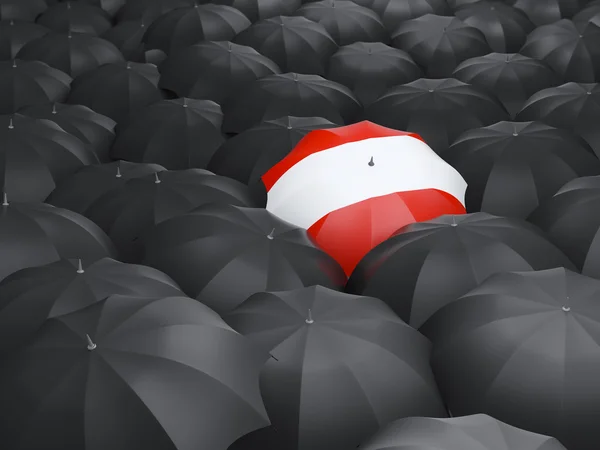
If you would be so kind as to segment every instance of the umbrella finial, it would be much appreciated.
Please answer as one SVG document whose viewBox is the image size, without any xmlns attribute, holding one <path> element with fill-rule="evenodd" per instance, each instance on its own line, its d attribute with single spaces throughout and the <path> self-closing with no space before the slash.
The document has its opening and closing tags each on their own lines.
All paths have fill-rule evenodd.
<svg viewBox="0 0 600 450">
<path fill-rule="evenodd" d="M 122 176 L 120 167 L 121 165 L 121 161 L 118 161 L 117 165 L 116 178 L 121 178 Z"/>
<path fill-rule="evenodd" d="M 295 73 L 293 75 L 293 80 L 297 82 L 298 80 L 298 75 L 299 74 Z"/>
<path fill-rule="evenodd" d="M 143 28 L 145 27 L 145 21 L 143 16 L 140 21 L 140 27 Z"/>
<path fill-rule="evenodd" d="M 158 172 L 155 172 L 155 184 L 157 184 L 161 183 L 161 181 L 159 177 Z"/>
<path fill-rule="evenodd" d="M 68 32 L 67 38 L 68 37 L 70 40 L 72 37 L 72 33 L 70 29 Z"/>
<path fill-rule="evenodd" d="M 9 129 L 14 129 L 13 120 L 12 116 L 9 120 L 8 130 Z"/>
<path fill-rule="evenodd" d="M 374 164 L 374 160 L 373 156 L 371 156 L 370 161 L 368 163 L 369 166 L 372 167 L 376 164 Z"/>
<path fill-rule="evenodd" d="M 86 338 L 88 343 L 87 348 L 87 349 L 91 351 L 95 349 L 97 346 L 92 340 L 88 333 L 87 335 L 86 333 Z"/>
<path fill-rule="evenodd" d="M 232 43 L 230 42 L 228 42 L 228 52 L 232 52 Z"/>
<path fill-rule="evenodd" d="M 273 228 L 269 234 L 267 236 L 268 239 L 273 240 L 274 238 L 275 228 Z"/>
<path fill-rule="evenodd" d="M 458 226 L 457 225 L 456 220 L 456 216 L 454 215 L 452 215 L 452 222 L 451 226 L 454 227 Z"/>
<path fill-rule="evenodd" d="M 83 265 L 82 264 L 82 260 L 80 259 L 78 259 L 78 266 L 77 273 L 79 274 L 84 273 Z"/>
<path fill-rule="evenodd" d="M 314 323 L 314 321 L 312 317 L 312 313 L 311 309 L 308 309 L 308 315 L 306 320 L 304 321 L 308 324 L 310 324 Z"/>
<path fill-rule="evenodd" d="M 563 311 L 565 312 L 569 312 L 571 309 L 569 305 L 570 301 L 570 297 L 568 296 L 566 296 L 566 303 L 562 308 Z"/>
<path fill-rule="evenodd" d="M 187 98 L 185 97 L 183 97 L 183 104 L 182 106 L 186 108 L 188 107 L 187 100 Z"/>
<path fill-rule="evenodd" d="M 51 113 L 53 114 L 57 114 L 56 105 L 56 103 L 53 103 L 52 108 L 52 109 Z"/>
<path fill-rule="evenodd" d="M 17 59 L 13 59 L 13 62 L 12 67 L 15 68 L 17 67 L 16 60 Z"/>
<path fill-rule="evenodd" d="M 131 69 L 131 65 L 129 61 L 127 61 L 126 65 L 126 69 Z"/>
<path fill-rule="evenodd" d="M 9 206 L 8 197 L 6 192 L 3 192 L 3 197 L 2 206 Z"/>
<path fill-rule="evenodd" d="M 11 19 L 10 21 L 10 25 L 13 26 L 14 24 L 14 19 Z"/>
</svg>

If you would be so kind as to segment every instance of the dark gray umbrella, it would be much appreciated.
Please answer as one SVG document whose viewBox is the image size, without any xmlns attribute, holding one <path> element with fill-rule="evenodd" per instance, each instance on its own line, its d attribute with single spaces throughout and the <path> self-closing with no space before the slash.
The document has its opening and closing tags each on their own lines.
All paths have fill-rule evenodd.
<svg viewBox="0 0 600 450">
<path fill-rule="evenodd" d="M 182 297 L 146 297 L 113 295 L 84 309 L 47 320 L 26 345 L 3 359 L 0 377 L 0 434 L 8 448 L 47 450 L 61 449 L 100 450 L 105 449 L 192 450 L 202 448 L 224 450 L 239 437 L 269 423 L 259 391 L 259 373 L 266 357 L 245 338 L 227 326 L 216 313 L 193 299 Z"/>
<path fill-rule="evenodd" d="M 183 8 L 193 6 L 197 4 L 197 0 L 127 0 L 121 9 L 120 8 L 116 15 L 116 20 L 118 24 L 124 21 L 144 19 L 150 24 L 159 17 L 170 11 L 179 8 Z"/>
<path fill-rule="evenodd" d="M 102 38 L 110 42 L 117 47 L 127 61 L 140 62 L 145 62 L 146 47 L 143 42 L 143 38 L 147 30 L 148 22 L 143 19 L 125 21 L 117 24 L 101 35 Z"/>
<path fill-rule="evenodd" d="M 288 16 L 293 14 L 301 5 L 301 0 L 212 0 L 210 3 L 228 5 L 240 11 L 253 23 L 262 20 L 277 16 Z"/>
<path fill-rule="evenodd" d="M 124 7 L 128 0 L 77 0 L 77 3 L 87 4 L 99 7 L 103 9 L 107 13 L 112 19 L 120 9 Z M 131 0 L 128 1 L 131 2 Z"/>
<path fill-rule="evenodd" d="M 584 25 L 590 22 L 600 25 L 600 4 L 599 0 L 590 1 L 586 6 L 574 15 L 572 19 L 575 24 L 580 25 L 578 24 Z"/>
<path fill-rule="evenodd" d="M 405 0 L 401 1 L 393 0 L 360 0 L 356 3 L 369 7 L 379 14 L 389 33 L 393 33 L 400 24 L 408 20 L 420 17 L 427 14 L 444 15 L 452 16 L 452 12 L 446 0 Z"/>
<path fill-rule="evenodd" d="M 0 20 L 21 20 L 29 22 L 34 22 L 37 17 L 47 9 L 47 4 L 45 0 L 0 0 Z"/>
<path fill-rule="evenodd" d="M 161 223 L 144 237 L 145 247 L 144 263 L 163 271 L 175 279 L 186 293 L 206 304 L 221 314 L 230 311 L 255 292 L 292 289 L 318 284 L 339 290 L 347 280 L 343 271 L 332 258 L 314 246 L 304 229 L 297 228 L 286 222 L 281 221 L 264 209 L 246 208 L 221 204 L 202 206 L 185 215 L 172 218 Z"/>
<path fill-rule="evenodd" d="M 600 355 L 598 351 L 600 312 L 600 281 L 560 268 L 535 272 L 498 274 L 484 281 L 481 285 L 439 311 L 420 329 L 433 340 L 434 348 L 431 361 L 437 381 L 450 411 L 457 416 L 481 412 L 520 428 L 555 437 L 570 450 L 595 450 L 600 437 L 600 388 L 597 380 L 600 375 Z"/>
<path fill-rule="evenodd" d="M 4 61 L 14 59 L 19 50 L 28 42 L 43 36 L 49 32 L 47 28 L 34 23 L 10 20 L 0 21 L 0 60 Z"/>
<path fill-rule="evenodd" d="M 256 293 L 225 317 L 225 321 L 259 347 L 269 351 L 272 356 L 261 372 L 261 393 L 275 432 L 273 438 L 244 448 L 300 450 L 352 449 L 383 425 L 394 419 L 412 416 L 447 417 L 429 366 L 429 342 L 395 315 L 383 302 L 374 298 L 348 295 L 318 286 L 287 291 Z"/>
<path fill-rule="evenodd" d="M 464 215 L 446 215 L 430 221 L 408 225 L 368 253 L 358 265 L 348 280 L 346 291 L 355 294 L 377 297 L 385 301 L 405 321 L 418 328 L 439 309 L 475 287 L 492 274 L 514 270 L 539 270 L 561 266 L 574 269 L 573 265 L 561 251 L 547 240 L 546 236 L 536 227 L 522 220 L 497 217 L 482 212 Z"/>
<path fill-rule="evenodd" d="M 410 449 L 423 450 L 567 450 L 558 440 L 549 436 L 534 433 L 514 427 L 484 414 L 475 414 L 469 416 L 446 418 L 430 418 L 414 417 L 397 420 L 384 427 L 371 438 L 357 448 L 361 450 L 406 450 Z"/>
<path fill-rule="evenodd" d="M 68 2 L 57 3 L 51 6 L 43 13 L 38 18 L 36 22 L 55 32 L 66 34 L 70 32 L 75 33 L 84 33 L 98 36 L 111 28 L 111 19 L 108 13 L 97 6 L 90 5 L 79 1 L 66 1 Z"/>
<path fill-rule="evenodd" d="M 565 18 L 570 18 L 582 9 L 589 0 L 546 0 L 542 3 L 537 0 L 517 0 L 512 3 L 514 7 L 523 11 L 537 27 L 547 24 L 550 24 Z"/>
</svg>

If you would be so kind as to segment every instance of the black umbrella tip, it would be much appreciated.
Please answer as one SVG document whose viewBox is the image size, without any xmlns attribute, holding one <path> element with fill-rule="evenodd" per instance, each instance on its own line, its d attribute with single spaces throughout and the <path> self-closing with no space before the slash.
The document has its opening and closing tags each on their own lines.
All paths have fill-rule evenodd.
<svg viewBox="0 0 600 450">
<path fill-rule="evenodd" d="M 82 261 L 81 259 L 78 259 L 78 267 L 76 272 L 79 274 L 81 274 L 85 272 L 83 268 Z"/>
<path fill-rule="evenodd" d="M 13 62 L 12 67 L 15 68 L 17 67 L 16 60 L 17 59 L 13 59 Z"/>
<path fill-rule="evenodd" d="M 428 89 L 429 94 L 430 93 L 433 93 L 434 91 L 434 89 Z"/>
<path fill-rule="evenodd" d="M 568 312 L 572 309 L 568 306 L 563 306 L 562 309 L 564 312 Z"/>
<path fill-rule="evenodd" d="M 513 132 L 512 135 L 513 136 L 515 137 L 519 135 L 519 133 L 517 132 Z"/>
<path fill-rule="evenodd" d="M 2 206 L 9 206 L 8 197 L 6 192 L 4 192 L 3 195 Z"/>
<path fill-rule="evenodd" d="M 593 93 L 591 91 L 587 91 L 587 95 L 591 95 Z"/>
<path fill-rule="evenodd" d="M 376 164 L 374 164 L 374 159 L 371 155 L 370 161 L 368 163 L 369 166 L 372 167 Z"/>
<path fill-rule="evenodd" d="M 308 315 L 305 321 L 305 323 L 309 324 L 313 324 L 314 322 L 312 315 L 312 313 L 311 309 L 308 309 Z"/>
<path fill-rule="evenodd" d="M 273 240 L 274 238 L 275 228 L 273 228 L 269 234 L 268 233 L 267 237 L 269 240 Z"/>
<path fill-rule="evenodd" d="M 161 181 L 159 177 L 158 172 L 155 172 L 155 184 L 157 184 L 161 183 Z"/>
<path fill-rule="evenodd" d="M 87 348 L 87 349 L 91 351 L 95 349 L 97 346 L 92 340 L 90 336 L 87 334 L 86 333 L 86 338 L 88 343 Z"/>
<path fill-rule="evenodd" d="M 13 119 L 12 116 L 9 120 L 8 130 L 9 129 L 14 129 Z"/>
</svg>

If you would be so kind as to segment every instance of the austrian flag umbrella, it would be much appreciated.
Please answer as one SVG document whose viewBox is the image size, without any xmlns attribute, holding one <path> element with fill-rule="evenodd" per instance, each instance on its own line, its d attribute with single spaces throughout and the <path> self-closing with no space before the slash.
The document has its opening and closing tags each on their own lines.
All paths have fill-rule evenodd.
<svg viewBox="0 0 600 450">
<path fill-rule="evenodd" d="M 308 230 L 316 244 L 338 261 L 348 275 L 367 252 L 390 236 L 398 229 L 410 223 L 429 220 L 444 214 L 465 214 L 464 199 L 466 183 L 459 173 L 444 161 L 416 134 L 386 128 L 367 121 L 348 126 L 310 131 L 287 156 L 262 176 L 268 195 L 267 209 L 281 219 Z"/>
</svg>

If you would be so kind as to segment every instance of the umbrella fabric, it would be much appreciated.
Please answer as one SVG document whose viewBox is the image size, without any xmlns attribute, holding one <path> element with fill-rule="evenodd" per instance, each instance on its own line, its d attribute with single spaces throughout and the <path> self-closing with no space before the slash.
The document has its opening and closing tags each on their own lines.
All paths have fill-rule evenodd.
<svg viewBox="0 0 600 450">
<path fill-rule="evenodd" d="M 393 0 L 361 0 L 357 3 L 367 6 L 374 10 L 381 18 L 389 33 L 393 33 L 400 24 L 408 20 L 420 17 L 429 14 L 433 14 L 443 16 L 452 14 L 450 9 L 446 0 L 405 0 L 401 1 Z"/>
<path fill-rule="evenodd" d="M 262 178 L 268 193 L 267 210 L 283 220 L 305 229 L 320 248 L 336 259 L 348 276 L 364 255 L 403 226 L 416 221 L 424 221 L 446 214 L 465 214 L 464 199 L 466 184 L 460 175 L 425 144 L 420 136 L 383 127 L 367 121 L 344 127 L 313 131 L 307 134 L 285 158 L 270 169 Z"/>
<path fill-rule="evenodd" d="M 240 11 L 253 23 L 262 20 L 277 16 L 291 16 L 301 5 L 301 0 L 213 0 L 211 3 L 230 6 Z"/>
<path fill-rule="evenodd" d="M 223 107 L 225 115 L 222 129 L 227 133 L 240 133 L 263 121 L 276 119 L 286 116 L 311 117 L 318 116 L 338 124 L 350 124 L 360 115 L 362 109 L 359 102 L 348 88 L 338 83 L 333 82 L 316 75 L 306 75 L 294 73 L 287 73 L 264 77 L 252 83 L 241 96 Z"/>
<path fill-rule="evenodd" d="M 564 19 L 557 22 L 539 27 L 530 34 L 519 53 L 543 61 L 566 81 L 589 83 L 600 81 L 600 46 L 597 45 L 600 39 L 600 27 L 592 23 L 578 26 L 568 19 Z"/>
<path fill-rule="evenodd" d="M 428 14 L 402 23 L 391 35 L 393 46 L 409 53 L 414 60 L 424 69 L 427 77 L 434 78 L 450 77 L 455 68 L 464 60 L 490 53 L 491 49 L 483 33 L 476 28 L 463 22 L 457 18 Z"/>
<path fill-rule="evenodd" d="M 172 100 L 164 100 L 141 109 L 119 132 L 111 153 L 112 158 L 136 162 L 155 163 L 170 169 L 205 168 L 215 151 L 226 141 L 221 131 L 223 114 L 220 106 L 213 101 L 181 98 Z"/>
<path fill-rule="evenodd" d="M 421 77 L 422 73 L 421 69 L 406 52 L 393 48 L 379 42 L 367 43 L 361 41 L 350 45 L 342 47 L 331 57 L 328 68 L 327 79 L 340 83 L 351 89 L 358 99 L 364 106 L 368 106 L 376 100 L 391 87 L 413 81 Z"/>
<path fill-rule="evenodd" d="M 597 119 L 600 115 L 600 84 L 584 84 L 570 82 L 560 86 L 542 90 L 532 95 L 527 101 L 517 116 L 518 121 L 531 121 L 538 120 L 555 127 L 568 130 L 584 138 L 593 149 L 596 155 L 600 157 L 600 129 L 597 123 Z"/>
<path fill-rule="evenodd" d="M 143 18 L 150 24 L 159 17 L 177 8 L 184 8 L 196 5 L 198 1 L 194 0 L 127 0 L 121 9 L 120 8 L 116 16 L 117 23 L 130 20 L 138 20 Z"/>
<path fill-rule="evenodd" d="M 555 437 L 570 450 L 595 450 L 600 435 L 597 424 L 600 417 L 600 391 L 597 381 L 600 371 L 597 348 L 598 334 L 600 281 L 561 268 L 535 272 L 498 274 L 485 281 L 478 287 L 438 312 L 421 330 L 433 340 L 434 348 L 431 361 L 438 384 L 450 411 L 457 416 L 481 412 L 520 428 Z"/>
<path fill-rule="evenodd" d="M 79 77 L 73 83 L 67 103 L 85 105 L 98 113 L 109 117 L 118 123 L 124 123 L 130 115 L 151 104 L 161 100 L 162 96 L 157 86 L 159 76 L 156 67 L 152 65 L 127 62 L 104 65 Z"/>
<path fill-rule="evenodd" d="M 47 9 L 47 4 L 45 0 L 0 0 L 0 20 L 20 20 L 30 22 L 34 22 L 37 17 Z"/>
<path fill-rule="evenodd" d="M 5 197 L 0 207 L 0 252 L 3 256 L 0 260 L 0 280 L 21 269 L 51 263 L 63 258 L 80 258 L 86 261 L 92 262 L 104 257 L 116 258 L 116 249 L 108 237 L 99 227 L 89 220 L 73 212 L 43 203 L 12 203 Z"/>
<path fill-rule="evenodd" d="M 0 432 L 8 448 L 98 450 L 110 448 L 116 450 L 146 449 L 191 450 L 204 447 L 216 450 L 224 450 L 240 436 L 269 424 L 259 390 L 259 371 L 266 357 L 242 336 L 227 326 L 217 314 L 195 300 L 180 296 L 154 298 L 113 295 L 84 309 L 47 320 L 27 344 L 2 361 L 0 395 L 3 399 L 0 415 Z"/>
<path fill-rule="evenodd" d="M 418 328 L 438 310 L 478 285 L 490 275 L 501 272 L 539 270 L 563 266 L 574 270 L 574 266 L 561 251 L 547 240 L 546 236 L 536 227 L 522 220 L 492 216 L 486 213 L 475 213 L 465 215 L 445 216 L 426 222 L 408 225 L 368 253 L 359 264 L 351 276 L 346 287 L 347 292 L 360 295 L 374 296 L 383 300 L 404 320 Z"/>
<path fill-rule="evenodd" d="M 64 100 L 68 96 L 72 80 L 70 76 L 39 61 L 25 61 L 15 59 L 11 61 L 0 61 L 0 99 L 0 114 L 8 114 L 13 113 L 26 106 L 37 105 Z"/>
<path fill-rule="evenodd" d="M 503 53 L 491 53 L 484 56 L 469 59 L 460 64 L 454 71 L 453 76 L 463 82 L 476 86 L 498 98 L 513 118 L 519 112 L 529 97 L 541 90 L 559 85 L 560 79 L 545 63 L 516 53 L 509 54 Z"/>
<path fill-rule="evenodd" d="M 13 60 L 20 49 L 28 42 L 43 36 L 50 31 L 43 26 L 33 23 L 10 20 L 0 21 L 0 61 Z"/>
<path fill-rule="evenodd" d="M 45 321 L 85 308 L 114 294 L 137 296 L 179 296 L 183 294 L 175 282 L 168 276 L 154 269 L 145 266 L 125 264 L 106 257 L 87 265 L 82 260 L 62 260 L 42 266 L 22 269 L 5 278 L 0 284 L 0 353 L 18 348 L 43 325 Z"/>
<path fill-rule="evenodd" d="M 429 418 L 415 417 L 400 419 L 385 426 L 370 439 L 358 447 L 359 450 L 401 450 L 407 448 L 417 448 L 421 450 L 490 450 L 567 450 L 558 440 L 549 436 L 539 434 L 517 428 L 484 414 L 475 414 L 470 416 L 447 418 Z"/>
<path fill-rule="evenodd" d="M 31 106 L 21 109 L 19 113 L 29 117 L 40 119 L 50 120 L 58 125 L 65 131 L 91 146 L 101 162 L 105 162 L 109 160 L 108 155 L 110 147 L 115 137 L 115 130 L 116 123 L 111 119 L 95 112 L 85 106 L 79 105 L 71 105 L 56 103 L 48 103 Z"/>
<path fill-rule="evenodd" d="M 447 413 L 441 400 L 429 365 L 430 344 L 416 331 L 404 323 L 379 299 L 350 295 L 316 286 L 282 292 L 256 293 L 230 313 L 224 316 L 225 321 L 259 347 L 268 350 L 272 356 L 263 368 L 260 378 L 261 392 L 277 438 L 249 448 L 304 450 L 352 449 L 387 422 L 401 417 L 418 416 L 446 417 Z"/>
<path fill-rule="evenodd" d="M 365 118 L 386 127 L 413 132 L 422 136 L 426 143 L 439 154 L 443 153 L 460 134 L 470 129 L 486 126 L 505 120 L 509 120 L 509 115 L 500 102 L 480 89 L 457 80 L 451 78 L 438 80 L 430 79 L 420 79 L 413 82 L 392 88 L 366 109 Z"/>
<path fill-rule="evenodd" d="M 576 25 L 585 25 L 589 22 L 595 23 L 596 25 L 600 25 L 600 2 L 596 1 L 591 1 L 588 5 L 575 14 L 572 19 Z"/>
<path fill-rule="evenodd" d="M 89 146 L 85 145 L 82 141 L 66 132 L 53 122 L 45 120 L 35 119 L 17 114 L 0 116 L 0 191 L 8 194 L 12 200 L 20 202 L 30 202 L 43 201 L 61 180 L 75 172 L 86 165 L 97 163 L 98 159 Z"/>
<path fill-rule="evenodd" d="M 229 312 L 254 293 L 271 290 L 286 290 L 319 284 L 330 288 L 341 289 L 346 281 L 343 271 L 335 261 L 311 242 L 305 230 L 298 228 L 280 220 L 262 208 L 243 208 L 230 205 L 215 204 L 202 206 L 187 214 L 163 221 L 144 237 L 145 255 L 143 263 L 163 271 L 171 276 L 188 295 L 197 299 L 221 314 Z"/>
<path fill-rule="evenodd" d="M 42 14 L 37 18 L 37 23 L 44 26 L 53 31 L 66 34 L 70 33 L 85 33 L 98 36 L 111 28 L 111 23 L 110 16 L 103 10 L 96 6 L 90 5 L 77 1 L 69 1 L 65 3 L 58 3 L 50 7 Z"/>
<path fill-rule="evenodd" d="M 204 41 L 229 41 L 242 31 L 252 25 L 247 17 L 237 9 L 224 5 L 204 4 L 191 7 L 174 9 L 160 17 L 150 25 L 143 40 L 149 49 L 160 49 L 168 54 L 175 50 Z"/>
<path fill-rule="evenodd" d="M 117 24 L 101 35 L 102 38 L 110 42 L 117 47 L 127 61 L 138 62 L 145 62 L 145 56 L 146 48 L 143 39 L 147 29 L 147 21 L 143 19 L 125 21 Z"/>
<path fill-rule="evenodd" d="M 77 3 L 86 4 L 99 7 L 109 14 L 112 19 L 120 9 L 124 7 L 128 0 L 77 0 Z M 131 0 L 128 1 L 131 2 Z"/>
<path fill-rule="evenodd" d="M 451 14 L 447 14 L 447 15 L 451 15 L 455 13 L 460 9 L 467 6 L 478 2 L 482 0 L 446 0 L 452 12 Z M 515 0 L 505 0 L 510 3 L 514 3 Z"/>
<path fill-rule="evenodd" d="M 565 18 L 570 18 L 582 9 L 589 0 L 546 0 L 543 3 L 535 0 L 516 0 L 513 4 L 514 7 L 524 12 L 536 26 L 540 26 L 553 23 Z"/>
<path fill-rule="evenodd" d="M 472 212 L 483 211 L 495 215 L 525 219 L 539 205 L 556 193 L 560 187 L 570 180 L 581 176 L 600 175 L 600 162 L 586 142 L 567 131 L 554 128 L 540 122 L 500 122 L 487 127 L 470 130 L 461 135 L 444 154 L 444 159 L 454 167 L 464 178 L 468 185 L 465 198 L 467 211 Z"/>
<path fill-rule="evenodd" d="M 278 16 L 257 22 L 234 38 L 234 42 L 238 44 L 252 47 L 258 52 L 275 62 L 283 72 L 293 72 L 320 75 L 325 75 L 329 58 L 336 51 L 338 47 L 334 39 L 329 34 L 324 26 L 304 17 L 292 17 Z"/>
</svg>

